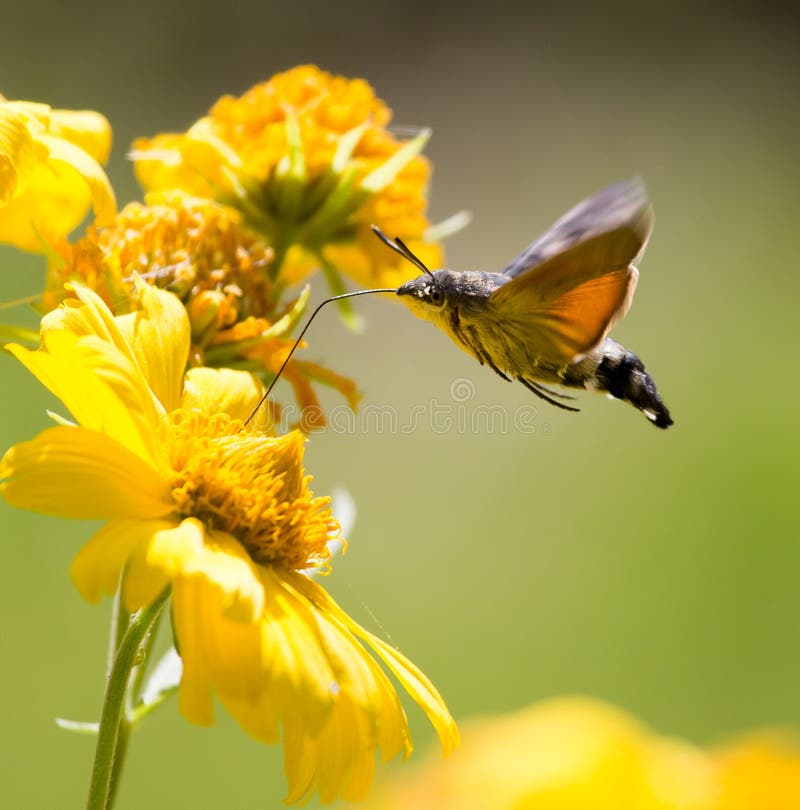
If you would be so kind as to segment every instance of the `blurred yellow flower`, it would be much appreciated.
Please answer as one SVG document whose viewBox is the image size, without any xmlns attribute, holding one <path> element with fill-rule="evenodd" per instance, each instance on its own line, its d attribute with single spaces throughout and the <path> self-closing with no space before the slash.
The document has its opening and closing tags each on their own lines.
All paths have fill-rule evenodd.
<svg viewBox="0 0 800 810">
<path fill-rule="evenodd" d="M 240 212 L 211 200 L 192 197 L 179 191 L 149 193 L 145 204 L 131 202 L 105 228 L 91 227 L 85 238 L 62 249 L 62 262 L 51 261 L 43 304 L 48 312 L 69 295 L 64 283 L 77 280 L 98 293 L 114 312 L 125 313 L 136 307 L 133 279 L 137 276 L 180 297 L 191 322 L 190 365 L 246 368 L 271 381 L 292 345 L 291 332 L 305 311 L 307 292 L 294 301 L 279 305 L 277 288 L 266 273 L 274 251 L 258 236 L 243 226 Z M 354 382 L 315 364 L 293 359 L 286 368 L 285 379 L 292 385 L 301 412 L 296 421 L 307 430 L 325 425 L 323 411 L 311 380 L 335 387 L 355 409 L 361 397 Z"/>
<path fill-rule="evenodd" d="M 277 439 L 245 429 L 242 422 L 263 391 L 250 374 L 224 369 L 194 368 L 183 377 L 190 344 L 190 325 L 184 308 L 174 295 L 139 282 L 140 310 L 114 318 L 95 292 L 76 285 L 77 296 L 43 318 L 40 349 L 9 346 L 9 350 L 64 403 L 78 424 L 59 417 L 57 425 L 10 449 L 0 463 L 2 496 L 12 505 L 63 517 L 107 520 L 74 559 L 71 576 L 83 596 L 93 602 L 121 587 L 123 602 L 130 612 L 150 605 L 170 585 L 176 642 L 184 665 L 178 701 L 185 718 L 202 725 L 212 724 L 214 694 L 249 734 L 267 743 L 278 743 L 282 726 L 289 801 L 297 801 L 318 790 L 322 801 L 362 798 L 371 784 L 378 749 L 384 759 L 412 750 L 408 724 L 394 686 L 365 645 L 390 669 L 431 720 L 447 752 L 456 744 L 459 735 L 442 699 L 421 671 L 395 650 L 356 624 L 304 571 L 329 565 L 328 541 L 340 534 L 327 498 L 313 497 L 303 466 L 303 437 L 295 431 Z"/>
<path fill-rule="evenodd" d="M 419 155 L 429 135 L 424 131 L 404 144 L 386 129 L 392 113 L 364 80 L 333 76 L 312 65 L 296 67 L 255 86 L 238 98 L 225 96 L 184 134 L 164 134 L 135 142 L 132 153 L 138 177 L 145 189 L 181 188 L 195 195 L 217 199 L 242 211 L 248 221 L 276 250 L 271 276 L 292 284 L 321 266 L 335 290 L 340 283 L 336 273 L 343 272 L 365 286 L 396 286 L 410 276 L 410 266 L 377 242 L 369 227 L 371 222 L 404 239 L 428 266 L 441 267 L 442 259 L 438 244 L 426 241 L 426 189 L 429 176 L 429 163 Z"/>
<path fill-rule="evenodd" d="M 800 748 L 797 737 L 777 732 L 763 732 L 744 737 L 716 751 L 715 756 L 719 771 L 720 796 L 713 810 L 792 810 L 800 807 Z"/>
<path fill-rule="evenodd" d="M 97 112 L 57 110 L 43 104 L 21 101 L 7 101 L 0 95 L 0 241 L 28 251 L 43 253 L 59 245 L 70 232 L 82 222 L 91 204 L 98 224 L 108 223 L 116 211 L 113 191 L 101 164 L 107 160 L 111 143 L 111 131 L 107 120 Z"/>
<path fill-rule="evenodd" d="M 702 749 L 684 741 L 660 736 L 620 709 L 598 700 L 579 697 L 562 697 L 546 700 L 511 714 L 474 721 L 464 726 L 462 747 L 447 763 L 432 759 L 383 783 L 363 806 L 372 810 L 432 810 L 442 808 L 450 810 L 795 810 L 800 807 L 800 747 L 797 736 L 771 731 L 744 736 L 720 748 Z"/>
<path fill-rule="evenodd" d="M 628 714 L 594 699 L 566 697 L 548 700 L 507 716 L 474 722 L 464 729 L 462 748 L 446 763 L 428 762 L 414 774 L 399 775 L 363 807 L 385 810 L 440 810 L 624 810 L 709 810 L 716 793 L 714 764 L 702 750 L 689 744 L 654 735 Z"/>
</svg>

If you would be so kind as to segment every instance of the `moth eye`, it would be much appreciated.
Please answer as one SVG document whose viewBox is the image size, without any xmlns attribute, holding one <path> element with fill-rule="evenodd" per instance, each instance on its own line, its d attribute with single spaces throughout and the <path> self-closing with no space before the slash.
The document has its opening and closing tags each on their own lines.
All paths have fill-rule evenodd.
<svg viewBox="0 0 800 810">
<path fill-rule="evenodd" d="M 429 295 L 429 302 L 433 305 L 438 307 L 443 305 L 445 296 L 441 289 L 435 287 L 430 290 Z"/>
</svg>

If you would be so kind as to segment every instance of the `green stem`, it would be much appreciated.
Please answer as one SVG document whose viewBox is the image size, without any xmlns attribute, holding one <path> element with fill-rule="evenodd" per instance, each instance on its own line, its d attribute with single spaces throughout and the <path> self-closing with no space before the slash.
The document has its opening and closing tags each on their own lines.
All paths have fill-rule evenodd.
<svg viewBox="0 0 800 810">
<path fill-rule="evenodd" d="M 106 671 L 106 679 L 110 677 L 111 672 L 117 652 L 128 628 L 130 615 L 125 609 L 122 602 L 121 588 L 118 588 L 113 598 L 109 643 Z"/>
<path fill-rule="evenodd" d="M 105 808 L 112 808 L 116 797 L 121 780 L 122 770 L 133 725 L 124 715 L 119 726 L 116 743 L 116 748 L 114 755 L 108 782 L 107 794 Z"/>
<path fill-rule="evenodd" d="M 126 698 L 133 668 L 141 661 L 140 649 L 146 640 L 148 632 L 153 628 L 169 595 L 169 588 L 165 590 L 151 605 L 131 615 L 127 628 L 117 649 L 107 681 L 91 778 L 87 810 L 110 810 L 118 784 L 130 731 L 130 723 L 126 716 Z"/>
</svg>

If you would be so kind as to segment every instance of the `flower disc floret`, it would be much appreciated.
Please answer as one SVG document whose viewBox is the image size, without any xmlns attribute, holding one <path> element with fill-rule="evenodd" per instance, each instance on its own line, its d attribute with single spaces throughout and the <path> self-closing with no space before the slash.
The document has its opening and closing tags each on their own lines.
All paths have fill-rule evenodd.
<svg viewBox="0 0 800 810">
<path fill-rule="evenodd" d="M 171 493 L 181 517 L 195 517 L 216 530 L 230 534 L 242 543 L 254 561 L 299 570 L 322 565 L 330 558 L 327 543 L 339 536 L 340 528 L 329 507 L 330 497 L 314 497 L 308 487 L 311 477 L 303 474 L 302 462 L 304 438 L 296 430 L 282 437 L 266 437 L 245 431 L 240 424 L 223 413 L 209 417 L 199 412 L 176 411 L 171 414 L 166 438 L 167 452 L 174 472 Z"/>
</svg>

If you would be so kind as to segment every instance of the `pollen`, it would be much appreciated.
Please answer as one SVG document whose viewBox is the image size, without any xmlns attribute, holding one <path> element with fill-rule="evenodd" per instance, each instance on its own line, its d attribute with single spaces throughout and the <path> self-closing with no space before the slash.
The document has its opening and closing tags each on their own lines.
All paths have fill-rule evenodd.
<svg viewBox="0 0 800 810">
<path fill-rule="evenodd" d="M 223 414 L 208 415 L 180 410 L 171 413 L 164 437 L 172 470 L 172 497 L 178 512 L 184 517 L 196 517 L 212 529 L 229 533 L 242 543 L 255 562 L 297 570 L 326 567 L 330 558 L 327 542 L 339 537 L 341 530 L 330 508 L 330 497 L 315 497 L 308 486 L 312 476 L 305 475 L 303 465 L 304 437 L 295 431 L 280 437 L 268 437 L 245 430 L 242 423 Z"/>
</svg>

